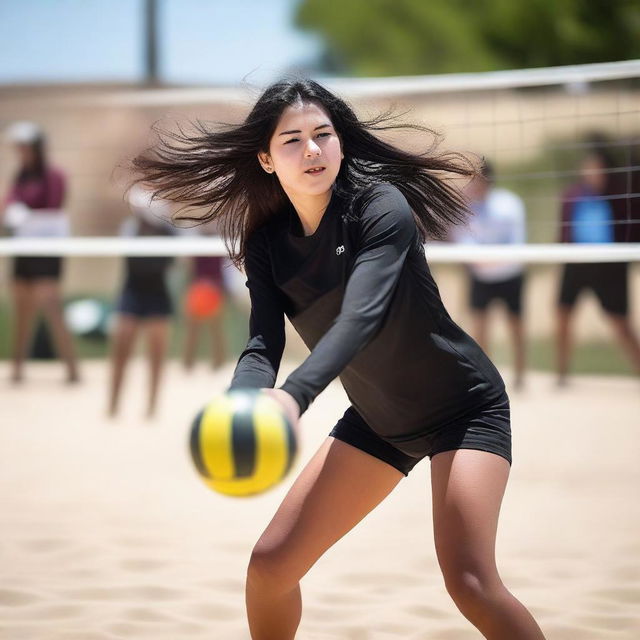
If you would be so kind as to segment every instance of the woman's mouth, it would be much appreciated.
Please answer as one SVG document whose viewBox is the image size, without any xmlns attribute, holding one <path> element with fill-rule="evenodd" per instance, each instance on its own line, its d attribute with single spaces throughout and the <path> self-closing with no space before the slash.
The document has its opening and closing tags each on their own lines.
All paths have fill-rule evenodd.
<svg viewBox="0 0 640 640">
<path fill-rule="evenodd" d="M 306 174 L 313 175 L 319 175 L 324 172 L 325 168 L 326 167 L 314 167 L 305 171 Z"/>
</svg>

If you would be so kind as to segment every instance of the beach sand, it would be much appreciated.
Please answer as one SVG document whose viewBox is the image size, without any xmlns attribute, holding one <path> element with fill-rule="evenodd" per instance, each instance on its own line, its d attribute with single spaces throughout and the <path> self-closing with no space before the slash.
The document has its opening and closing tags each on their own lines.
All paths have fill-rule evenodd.
<svg viewBox="0 0 640 640">
<path fill-rule="evenodd" d="M 149 421 L 142 418 L 146 369 L 136 361 L 128 378 L 121 418 L 109 421 L 104 414 L 108 368 L 104 361 L 84 362 L 84 382 L 78 386 L 63 385 L 61 365 L 29 363 L 26 384 L 11 387 L 4 368 L 0 385 L 0 638 L 10 640 L 108 640 L 124 638 L 247 640 L 243 589 L 244 573 L 251 549 L 293 479 L 293 475 L 269 493 L 250 499 L 225 498 L 210 491 L 195 474 L 186 447 L 191 418 L 207 399 L 224 388 L 234 367 L 230 364 L 215 373 L 202 366 L 186 376 L 175 362 L 168 365 L 159 418 Z M 530 373 L 526 390 L 512 395 L 514 462 L 502 509 L 497 546 L 498 565 L 505 583 L 531 610 L 550 640 L 640 639 L 640 383 L 633 378 L 575 377 L 569 387 L 558 392 L 548 374 Z M 458 612 L 445 590 L 433 548 L 428 461 L 422 461 L 385 502 L 333 548 L 316 565 L 302 582 L 305 607 L 298 637 L 303 640 L 470 640 L 481 636 Z M 317 399 L 303 418 L 304 439 L 295 474 L 320 444 L 348 403 L 336 382 Z M 293 368 L 286 362 L 281 377 Z"/>
</svg>

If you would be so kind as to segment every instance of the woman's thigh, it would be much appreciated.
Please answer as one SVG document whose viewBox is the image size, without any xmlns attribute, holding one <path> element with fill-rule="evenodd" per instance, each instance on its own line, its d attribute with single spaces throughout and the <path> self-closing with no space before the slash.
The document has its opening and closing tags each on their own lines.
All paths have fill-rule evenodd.
<svg viewBox="0 0 640 640">
<path fill-rule="evenodd" d="M 495 564 L 495 545 L 499 512 L 511 466 L 503 457 L 489 452 L 467 449 L 458 449 L 437 454 L 432 459 L 431 468 L 434 535 L 438 559 L 445 575 L 466 573 L 481 574 L 485 577 L 497 575 Z"/>
<path fill-rule="evenodd" d="M 297 478 L 256 545 L 252 558 L 254 566 L 266 561 L 271 574 L 276 567 L 276 573 L 291 580 L 299 580 L 323 553 L 357 524 L 388 495 L 405 475 L 390 465 L 342 441 L 328 437 Z"/>
</svg>

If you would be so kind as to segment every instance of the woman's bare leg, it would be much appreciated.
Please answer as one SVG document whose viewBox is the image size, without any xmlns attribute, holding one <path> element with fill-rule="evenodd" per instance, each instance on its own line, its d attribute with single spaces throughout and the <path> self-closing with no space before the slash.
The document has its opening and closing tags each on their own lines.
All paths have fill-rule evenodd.
<svg viewBox="0 0 640 640">
<path fill-rule="evenodd" d="M 640 342 L 630 322 L 629 316 L 610 313 L 606 314 L 614 330 L 617 339 L 624 353 L 630 361 L 636 373 L 640 375 Z"/>
<path fill-rule="evenodd" d="M 183 352 L 183 365 L 186 370 L 191 370 L 194 365 L 198 338 L 200 331 L 200 322 L 196 319 L 187 317 L 185 324 L 185 334 Z"/>
<path fill-rule="evenodd" d="M 52 279 L 41 279 L 35 283 L 37 301 L 42 310 L 50 328 L 58 354 L 67 367 L 67 382 L 77 382 L 79 379 L 77 359 L 72 336 L 66 325 L 64 318 L 62 298 L 58 282 Z"/>
<path fill-rule="evenodd" d="M 226 347 L 224 330 L 223 315 L 221 311 L 211 319 L 211 339 L 212 361 L 212 365 L 214 369 L 217 369 L 223 365 L 226 360 Z"/>
<path fill-rule="evenodd" d="M 157 403 L 158 391 L 168 344 L 169 330 L 170 323 L 168 319 L 164 317 L 159 317 L 148 320 L 145 324 L 145 328 L 147 336 L 148 350 L 150 370 L 147 416 L 150 417 L 154 415 Z"/>
<path fill-rule="evenodd" d="M 12 370 L 11 378 L 13 382 L 21 382 L 23 378 L 23 366 L 28 354 L 29 345 L 32 334 L 37 308 L 33 284 L 24 280 L 15 280 L 12 287 L 13 309 Z"/>
<path fill-rule="evenodd" d="M 118 410 L 121 390 L 124 378 L 125 369 L 132 351 L 139 325 L 137 318 L 126 314 L 118 315 L 112 339 L 111 348 L 111 379 L 109 403 L 109 416 L 115 416 Z"/>
<path fill-rule="evenodd" d="M 517 389 L 522 387 L 524 383 L 524 376 L 526 361 L 526 345 L 525 338 L 524 323 L 521 315 L 509 312 L 507 317 L 511 333 L 514 353 L 514 368 L 515 374 L 514 387 Z"/>
<path fill-rule="evenodd" d="M 570 325 L 573 312 L 573 308 L 564 306 L 560 306 L 557 311 L 556 357 L 558 380 L 558 385 L 563 386 L 566 384 L 570 361 L 572 344 L 571 337 L 571 329 Z"/>
<path fill-rule="evenodd" d="M 472 312 L 473 337 L 485 353 L 489 353 L 488 317 L 488 309 L 483 310 L 477 310 Z"/>
<path fill-rule="evenodd" d="M 510 469 L 508 462 L 502 457 L 488 452 L 462 449 L 440 453 L 432 457 L 431 474 L 432 482 L 434 534 L 438 559 L 448 592 L 464 616 L 489 640 L 545 640 L 542 632 L 530 613 L 504 586 L 498 573 L 495 560 L 495 544 L 499 511 Z"/>
<path fill-rule="evenodd" d="M 297 478 L 272 520 L 254 548 L 248 568 L 246 587 L 246 604 L 252 640 L 288 640 L 293 639 L 300 621 L 302 605 L 299 581 L 323 553 L 350 530 L 387 496 L 404 476 L 392 466 L 341 441 L 328 438 Z"/>
</svg>

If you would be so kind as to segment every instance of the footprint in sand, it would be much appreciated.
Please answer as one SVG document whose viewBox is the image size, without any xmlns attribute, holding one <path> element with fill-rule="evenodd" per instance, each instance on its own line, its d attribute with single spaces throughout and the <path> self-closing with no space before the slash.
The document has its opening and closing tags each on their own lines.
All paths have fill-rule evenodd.
<svg viewBox="0 0 640 640">
<path fill-rule="evenodd" d="M 201 603 L 189 608 L 189 613 L 198 619 L 209 620 L 226 620 L 231 618 L 244 616 L 244 612 L 239 609 L 239 608 L 223 604 L 211 603 Z"/>
<path fill-rule="evenodd" d="M 606 615 L 595 616 L 594 615 L 577 618 L 577 622 L 586 626 L 613 631 L 632 630 L 640 630 L 640 628 L 637 617 L 625 615 L 614 615 L 604 616 Z"/>
<path fill-rule="evenodd" d="M 85 631 L 66 631 L 65 631 L 50 637 L 50 640 L 114 640 L 114 636 L 112 634 L 108 633 Z"/>
<path fill-rule="evenodd" d="M 457 627 L 453 628 L 441 629 L 436 634 L 432 632 L 424 636 L 424 640 L 430 639 L 436 637 L 440 640 L 478 640 L 478 632 L 470 629 Z"/>
<path fill-rule="evenodd" d="M 85 608 L 79 605 L 71 604 L 61 604 L 57 605 L 51 605 L 43 609 L 39 609 L 36 615 L 39 619 L 53 620 L 79 617 L 85 610 Z"/>
<path fill-rule="evenodd" d="M 640 588 L 632 588 L 623 587 L 619 588 L 615 588 L 597 591 L 592 594 L 593 595 L 609 599 L 615 602 L 622 602 L 636 604 L 640 604 Z"/>
<path fill-rule="evenodd" d="M 337 593 L 332 591 L 322 593 L 317 596 L 316 600 L 323 603 L 335 605 L 342 605 L 361 604 L 363 599 L 361 593 L 355 594 L 344 593 L 346 592 Z"/>
<path fill-rule="evenodd" d="M 410 574 L 396 573 L 355 573 L 344 575 L 335 582 L 361 587 L 364 585 L 377 584 L 381 584 L 393 586 L 401 586 L 423 584 L 422 577 L 418 578 Z"/>
<path fill-rule="evenodd" d="M 156 610 L 148 608 L 139 607 L 137 608 L 131 608 L 123 612 L 122 616 L 125 620 L 135 622 L 165 622 L 174 620 L 174 618 Z"/>
<path fill-rule="evenodd" d="M 223 591 L 227 593 L 232 592 L 244 592 L 245 586 L 244 581 L 236 579 L 228 579 L 222 580 L 213 581 L 209 580 L 199 583 L 199 586 L 209 590 Z"/>
<path fill-rule="evenodd" d="M 430 619 L 443 618 L 447 617 L 449 614 L 441 611 L 432 607 L 424 605 L 411 605 L 413 606 L 403 607 L 404 611 L 422 618 Z"/>
<path fill-rule="evenodd" d="M 602 630 L 597 630 L 576 625 L 566 626 L 555 626 L 545 625 L 544 630 L 548 638 L 553 638 L 553 640 L 603 640 Z"/>
<path fill-rule="evenodd" d="M 0 606 L 7 606 L 11 607 L 18 606 L 25 606 L 36 602 L 41 599 L 33 593 L 9 589 L 0 589 Z"/>
<path fill-rule="evenodd" d="M 612 577 L 617 583 L 640 582 L 640 565 L 626 565 L 617 567 L 611 570 L 610 573 Z"/>
<path fill-rule="evenodd" d="M 143 572 L 160 569 L 168 565 L 166 562 L 151 559 L 133 558 L 132 559 L 128 559 L 121 562 L 120 566 L 124 569 L 131 572 Z"/>
<path fill-rule="evenodd" d="M 120 587 L 89 587 L 82 589 L 71 590 L 66 592 L 67 596 L 76 600 L 96 600 L 119 601 L 129 602 L 132 599 L 138 599 L 156 601 L 160 600 L 165 601 L 176 600 L 182 598 L 183 592 L 175 589 L 168 589 L 160 586 L 148 585 L 150 586 L 130 587 L 126 588 Z"/>
<path fill-rule="evenodd" d="M 69 541 L 65 539 L 36 539 L 32 540 L 22 541 L 20 545 L 23 549 L 33 552 L 42 553 L 54 552 L 65 548 L 69 546 Z"/>
</svg>

